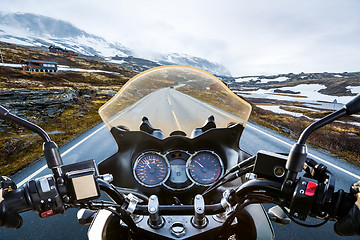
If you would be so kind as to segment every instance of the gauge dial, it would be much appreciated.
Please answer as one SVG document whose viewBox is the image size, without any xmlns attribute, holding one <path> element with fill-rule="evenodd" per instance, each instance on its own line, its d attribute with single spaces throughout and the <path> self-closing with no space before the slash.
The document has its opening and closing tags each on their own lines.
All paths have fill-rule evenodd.
<svg viewBox="0 0 360 240">
<path fill-rule="evenodd" d="M 221 161 L 219 157 L 215 153 L 206 151 L 202 151 L 197 153 L 191 157 L 187 164 L 187 170 L 190 177 L 196 184 L 206 186 L 211 184 L 217 180 L 221 176 L 223 172 L 223 166 Z"/>
<path fill-rule="evenodd" d="M 169 174 L 169 164 L 166 159 L 162 155 L 155 153 L 144 153 L 135 161 L 134 168 L 133 172 L 135 177 L 139 183 L 147 187 L 154 187 L 159 185 L 163 183 L 168 178 Z"/>
</svg>

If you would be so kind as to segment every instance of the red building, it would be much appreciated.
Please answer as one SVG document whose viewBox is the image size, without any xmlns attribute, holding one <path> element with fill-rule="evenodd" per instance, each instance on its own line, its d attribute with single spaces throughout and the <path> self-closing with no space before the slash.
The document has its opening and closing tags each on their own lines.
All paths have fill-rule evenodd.
<svg viewBox="0 0 360 240">
<path fill-rule="evenodd" d="M 58 68 L 57 67 L 58 64 L 56 62 L 48 61 L 33 60 L 25 59 L 21 59 L 20 62 L 22 65 L 23 70 L 27 71 L 42 72 L 57 72 Z"/>
</svg>

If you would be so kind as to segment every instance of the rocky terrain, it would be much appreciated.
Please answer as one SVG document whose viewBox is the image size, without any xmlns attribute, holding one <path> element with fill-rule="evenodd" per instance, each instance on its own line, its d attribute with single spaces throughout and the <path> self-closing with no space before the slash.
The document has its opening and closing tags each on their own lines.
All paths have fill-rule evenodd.
<svg viewBox="0 0 360 240">
<path fill-rule="evenodd" d="M 100 118 L 97 112 L 98 108 L 113 96 L 128 79 L 135 75 L 134 71 L 116 65 L 87 58 L 50 53 L 46 51 L 35 50 L 0 42 L 3 57 L 13 63 L 18 63 L 19 59 L 29 57 L 50 60 L 69 66 L 84 69 L 103 70 L 107 72 L 84 72 L 62 71 L 53 73 L 27 72 L 20 68 L 0 67 L 0 103 L 13 113 L 39 125 L 50 134 L 53 141 L 60 145 L 65 143 L 101 122 Z M 42 146 L 41 139 L 33 133 L 5 121 L 0 120 L 0 174 L 9 174 L 18 170 L 42 156 Z"/>
</svg>

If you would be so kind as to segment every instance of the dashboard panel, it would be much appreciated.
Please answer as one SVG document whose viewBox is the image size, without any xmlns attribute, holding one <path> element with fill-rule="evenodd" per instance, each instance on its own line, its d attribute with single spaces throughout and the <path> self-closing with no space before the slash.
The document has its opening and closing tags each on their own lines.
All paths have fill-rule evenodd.
<svg viewBox="0 0 360 240">
<path fill-rule="evenodd" d="M 150 151 L 143 153 L 136 158 L 133 167 L 133 174 L 137 182 L 143 186 L 151 188 L 152 187 L 157 187 L 161 185 L 170 190 L 177 191 L 185 190 L 190 188 L 194 185 L 203 186 L 209 186 L 222 176 L 224 171 L 224 164 L 220 157 L 213 151 L 202 150 L 191 153 L 180 150 L 178 151 L 172 151 L 164 154 L 154 151 Z"/>
</svg>

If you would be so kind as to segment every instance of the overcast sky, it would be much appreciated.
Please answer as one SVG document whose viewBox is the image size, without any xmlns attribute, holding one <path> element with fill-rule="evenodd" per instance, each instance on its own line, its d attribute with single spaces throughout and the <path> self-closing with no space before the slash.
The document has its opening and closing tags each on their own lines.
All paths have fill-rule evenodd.
<svg viewBox="0 0 360 240">
<path fill-rule="evenodd" d="M 1 0 L 1 10 L 7 12 L 27 12 L 40 14 L 68 21 L 83 30 L 103 37 L 108 40 L 118 42 L 140 53 L 144 56 L 149 56 L 156 52 L 173 52 L 184 53 L 205 58 L 222 64 L 229 69 L 232 74 L 236 76 L 285 73 L 314 72 L 327 72 L 360 71 L 360 0 L 354 0 L 198 0 L 125 0 L 105 0 L 99 1 L 87 0 L 63 0 L 59 1 L 39 0 Z"/>
</svg>

